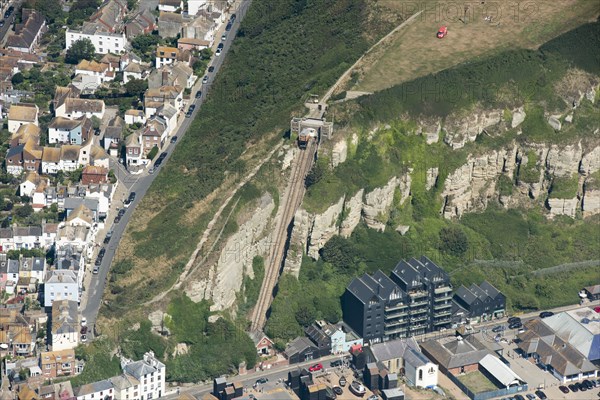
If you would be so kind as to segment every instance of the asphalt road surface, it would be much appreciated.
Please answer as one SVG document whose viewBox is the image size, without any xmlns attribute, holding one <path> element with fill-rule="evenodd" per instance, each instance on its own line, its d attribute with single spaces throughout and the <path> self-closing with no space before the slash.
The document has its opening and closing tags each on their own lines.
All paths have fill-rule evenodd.
<svg viewBox="0 0 600 400">
<path fill-rule="evenodd" d="M 91 281 L 86 290 L 87 300 L 81 315 L 86 318 L 90 327 L 94 326 L 107 280 L 108 272 L 120 240 L 135 208 L 144 196 L 158 173 L 149 174 L 145 172 L 138 176 L 130 175 L 121 164 L 114 161 L 112 167 L 120 181 L 129 192 L 136 192 L 135 200 L 127 209 L 120 221 L 112 227 L 113 234 L 110 242 L 106 247 L 106 252 L 97 275 L 92 275 Z M 196 109 L 191 117 L 184 117 L 175 134 L 180 139 L 175 143 L 170 143 L 161 150 L 168 153 L 162 164 L 168 162 L 174 148 L 185 134 L 207 95 L 215 75 L 219 70 L 235 36 L 242 20 L 252 0 L 242 0 L 241 4 L 235 11 L 236 19 L 226 38 L 221 56 L 214 56 L 211 64 L 214 68 L 213 72 L 209 74 L 209 81 L 201 86 L 202 96 L 197 99 L 193 95 L 190 104 L 196 104 Z M 119 204 L 120 199 L 114 198 L 113 206 Z M 108 220 L 106 224 L 111 224 L 113 220 Z M 93 337 L 93 330 L 89 335 Z M 198 77 L 201 82 L 202 77 Z"/>
</svg>

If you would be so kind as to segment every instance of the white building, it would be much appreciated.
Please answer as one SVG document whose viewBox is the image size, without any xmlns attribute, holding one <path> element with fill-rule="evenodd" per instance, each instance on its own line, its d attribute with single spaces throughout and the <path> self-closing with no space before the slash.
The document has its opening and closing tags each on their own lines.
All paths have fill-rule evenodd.
<svg viewBox="0 0 600 400">
<path fill-rule="evenodd" d="M 55 300 L 70 300 L 79 303 L 79 291 L 77 274 L 71 270 L 51 270 L 49 273 L 45 283 L 44 298 L 44 307 L 51 307 Z"/>
<path fill-rule="evenodd" d="M 80 327 L 78 309 L 78 302 L 66 300 L 57 300 L 52 305 L 52 319 L 51 326 L 52 350 L 57 351 L 75 348 L 79 343 L 80 331 Z"/>
<path fill-rule="evenodd" d="M 175 12 L 179 9 L 180 10 L 182 10 L 184 5 L 182 0 L 159 0 L 158 9 L 160 11 L 171 12 Z"/>
<path fill-rule="evenodd" d="M 103 31 L 94 24 L 84 24 L 84 27 L 80 30 L 75 30 L 67 29 L 65 34 L 66 38 L 66 49 L 68 49 L 78 40 L 86 38 L 90 40 L 96 49 L 96 53 L 105 54 L 111 53 L 120 54 L 126 50 L 127 39 L 124 33 L 112 33 Z"/>
<path fill-rule="evenodd" d="M 96 117 L 102 119 L 105 112 L 105 104 L 103 100 L 72 98 L 66 98 L 64 102 L 60 106 L 55 109 L 55 117 L 62 117 L 70 119 L 78 119 L 84 116 L 88 118 Z"/>
<path fill-rule="evenodd" d="M 74 393 L 77 399 L 78 400 L 97 400 L 112 399 L 114 396 L 114 388 L 112 383 L 109 379 L 96 382 L 92 383 L 81 386 L 82 387 L 75 388 Z"/>
<path fill-rule="evenodd" d="M 139 123 L 144 124 L 146 121 L 146 117 L 143 110 L 138 110 L 130 109 L 125 112 L 125 117 L 124 119 L 126 124 L 130 125 L 132 124 Z"/>
<path fill-rule="evenodd" d="M 22 103 L 20 104 L 16 104 L 11 106 L 9 110 L 8 117 L 8 131 L 12 134 L 16 133 L 21 126 L 31 123 L 37 126 L 39 125 L 38 120 L 39 109 L 37 105 L 33 104 L 28 104 Z"/>
<path fill-rule="evenodd" d="M 422 353 L 410 347 L 404 354 L 404 362 L 405 376 L 409 384 L 409 385 L 424 388 L 432 388 L 438 385 L 438 365 L 433 363 Z"/>
<path fill-rule="evenodd" d="M 188 13 L 191 17 L 192 16 L 196 15 L 201 8 L 207 4 L 207 0 L 189 0 L 187 1 L 188 5 Z"/>
<path fill-rule="evenodd" d="M 123 374 L 109 379 L 114 385 L 115 398 L 118 400 L 148 400 L 160 398 L 165 394 L 165 380 L 166 370 L 165 365 L 156 358 L 153 352 L 149 352 L 144 355 L 143 360 L 133 362 L 126 360 L 122 361 Z"/>
</svg>

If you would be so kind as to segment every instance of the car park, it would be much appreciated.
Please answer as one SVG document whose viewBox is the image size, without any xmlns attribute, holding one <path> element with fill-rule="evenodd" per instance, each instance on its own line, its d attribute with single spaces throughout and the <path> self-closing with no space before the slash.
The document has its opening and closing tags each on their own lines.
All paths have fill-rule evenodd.
<svg viewBox="0 0 600 400">
<path fill-rule="evenodd" d="M 309 369 L 310 372 L 314 372 L 319 371 L 323 369 L 323 367 L 321 363 L 317 363 L 317 364 L 310 366 Z"/>
</svg>

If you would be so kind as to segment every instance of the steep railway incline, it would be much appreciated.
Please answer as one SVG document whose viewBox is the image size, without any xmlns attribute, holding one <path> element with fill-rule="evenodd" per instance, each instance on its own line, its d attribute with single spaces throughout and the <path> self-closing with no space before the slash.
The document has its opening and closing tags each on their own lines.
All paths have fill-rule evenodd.
<svg viewBox="0 0 600 400">
<path fill-rule="evenodd" d="M 282 202 L 282 208 L 279 213 L 274 234 L 271 238 L 264 279 L 258 299 L 252 315 L 251 331 L 258 331 L 263 329 L 267 319 L 267 314 L 274 296 L 274 291 L 281 272 L 289 234 L 289 228 L 295 214 L 302 201 L 305 191 L 305 178 L 314 161 L 318 145 L 316 137 L 309 141 L 305 149 L 299 152 L 294 163 L 291 175 Z"/>
</svg>

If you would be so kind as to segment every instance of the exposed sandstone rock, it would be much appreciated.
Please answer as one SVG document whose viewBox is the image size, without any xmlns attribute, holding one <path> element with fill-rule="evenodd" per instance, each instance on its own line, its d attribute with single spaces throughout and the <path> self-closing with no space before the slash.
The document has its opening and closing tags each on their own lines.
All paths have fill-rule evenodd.
<svg viewBox="0 0 600 400">
<path fill-rule="evenodd" d="M 342 213 L 344 201 L 344 197 L 341 197 L 336 204 L 329 207 L 324 213 L 316 215 L 314 217 L 311 230 L 310 229 L 309 242 L 308 255 L 314 259 L 319 259 L 319 251 L 331 237 L 338 233 L 338 221 Z"/>
<path fill-rule="evenodd" d="M 459 149 L 465 146 L 466 143 L 475 141 L 478 136 L 486 129 L 501 122 L 503 113 L 501 110 L 489 110 L 489 111 L 474 113 L 467 116 L 450 116 L 446 121 L 444 128 L 446 134 L 443 141 L 454 149 Z"/>
<path fill-rule="evenodd" d="M 513 110 L 512 115 L 511 128 L 515 128 L 519 126 L 525 119 L 526 118 L 526 114 L 523 107 Z"/>
<path fill-rule="evenodd" d="M 339 233 L 342 237 L 349 237 L 359 223 L 361 218 L 362 212 L 363 203 L 364 189 L 361 189 L 353 196 L 346 200 L 344 207 L 344 218 L 341 223 Z"/>
<path fill-rule="evenodd" d="M 399 225 L 396 229 L 396 231 L 400 233 L 403 236 L 407 233 L 410 227 L 411 226 L 405 225 Z"/>
<path fill-rule="evenodd" d="M 292 232 L 290 240 L 290 246 L 287 253 L 284 265 L 284 271 L 298 277 L 302 261 L 302 258 L 306 250 L 309 232 L 313 222 L 313 217 L 308 212 L 300 208 L 295 213 Z"/>
<path fill-rule="evenodd" d="M 572 176 L 574 172 L 578 172 L 579 165 L 582 158 L 582 152 L 583 154 L 581 143 L 576 144 L 578 145 L 570 145 L 564 146 L 552 145 L 549 150 L 546 157 L 546 171 L 556 176 Z"/>
<path fill-rule="evenodd" d="M 583 218 L 600 213 L 600 190 L 586 190 L 582 202 Z"/>
<path fill-rule="evenodd" d="M 282 161 L 282 170 L 285 170 L 290 167 L 291 163 L 295 157 L 297 152 L 298 151 L 299 151 L 297 147 L 292 146 L 291 148 L 287 148 L 285 152 L 284 157 Z"/>
<path fill-rule="evenodd" d="M 548 118 L 548 122 L 553 129 L 557 131 L 560 131 L 562 127 L 562 124 L 560 120 L 559 121 L 560 116 L 551 116 Z"/>
<path fill-rule="evenodd" d="M 439 169 L 440 168 L 436 167 L 434 168 L 430 168 L 427 170 L 426 183 L 426 190 L 429 190 L 434 187 L 437 181 L 439 174 Z"/>
<path fill-rule="evenodd" d="M 372 192 L 366 194 L 363 209 L 363 214 L 365 222 L 369 228 L 381 231 L 385 230 L 385 220 L 390 207 L 392 203 L 395 190 L 401 182 L 397 177 L 393 177 L 384 187 L 374 189 Z M 405 180 L 404 185 L 410 187 L 409 180 Z"/>
<path fill-rule="evenodd" d="M 236 233 L 229 237 L 222 250 L 218 261 L 214 269 L 214 274 L 211 280 L 204 285 L 194 285 L 191 290 L 204 290 L 204 298 L 210 299 L 214 302 L 210 310 L 215 311 L 229 308 L 235 303 L 236 293 L 240 290 L 245 274 L 253 279 L 252 261 L 255 256 L 267 254 L 270 241 L 266 236 L 271 214 L 275 206 L 273 198 L 266 192 L 260 200 L 260 204 L 255 208 L 250 219 L 241 225 Z"/>
<path fill-rule="evenodd" d="M 598 146 L 593 149 L 585 154 L 582 158 L 579 168 L 580 173 L 586 176 L 600 169 L 600 146 Z"/>
<path fill-rule="evenodd" d="M 577 209 L 578 209 L 579 199 L 577 197 L 570 199 L 560 199 L 552 198 L 548 199 L 548 204 L 550 211 L 549 217 L 550 219 L 557 215 L 566 215 L 574 219 Z"/>
<path fill-rule="evenodd" d="M 341 140 L 334 144 L 332 151 L 331 162 L 334 168 L 340 164 L 346 161 L 347 158 L 348 146 L 347 142 L 345 140 Z"/>
</svg>

